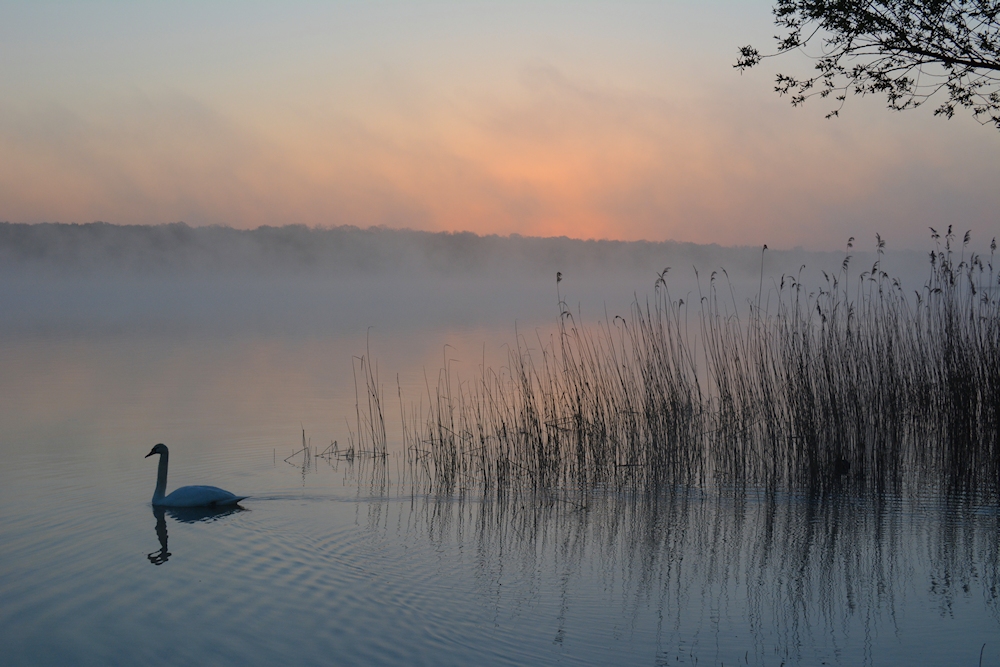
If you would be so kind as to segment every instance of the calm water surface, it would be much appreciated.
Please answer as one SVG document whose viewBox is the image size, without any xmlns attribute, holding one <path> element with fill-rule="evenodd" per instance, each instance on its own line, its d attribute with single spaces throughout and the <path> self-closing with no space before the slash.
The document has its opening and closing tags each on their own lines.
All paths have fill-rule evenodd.
<svg viewBox="0 0 1000 667">
<path fill-rule="evenodd" d="M 845 491 L 821 499 L 671 488 L 638 497 L 614 492 L 599 493 L 585 509 L 561 497 L 440 498 L 406 487 L 403 458 L 392 456 L 383 470 L 365 463 L 293 455 L 305 431 L 314 451 L 347 438 L 354 407 L 352 356 L 366 353 L 365 331 L 336 336 L 8 336 L 0 349 L 0 659 L 4 665 L 131 664 L 465 665 L 470 664 L 979 665 L 1000 665 L 999 508 L 963 501 L 853 497 Z M 388 396 L 396 396 L 396 373 L 405 394 L 419 398 L 425 368 L 433 376 L 445 353 L 474 369 L 482 356 L 501 355 L 504 329 L 371 336 Z M 161 440 L 171 446 L 169 489 L 192 483 L 213 484 L 250 497 L 239 511 L 214 515 L 154 511 L 150 505 L 157 465 L 143 456 Z"/>
</svg>

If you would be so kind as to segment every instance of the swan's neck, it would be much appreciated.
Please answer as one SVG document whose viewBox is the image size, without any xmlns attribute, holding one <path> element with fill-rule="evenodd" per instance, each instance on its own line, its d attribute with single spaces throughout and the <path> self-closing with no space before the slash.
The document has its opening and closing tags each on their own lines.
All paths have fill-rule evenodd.
<svg viewBox="0 0 1000 667">
<path fill-rule="evenodd" d="M 164 498 L 167 480 L 167 475 L 168 461 L 169 453 L 161 453 L 158 465 L 157 482 L 152 500 L 152 504 L 156 505 L 160 501 Z"/>
</svg>

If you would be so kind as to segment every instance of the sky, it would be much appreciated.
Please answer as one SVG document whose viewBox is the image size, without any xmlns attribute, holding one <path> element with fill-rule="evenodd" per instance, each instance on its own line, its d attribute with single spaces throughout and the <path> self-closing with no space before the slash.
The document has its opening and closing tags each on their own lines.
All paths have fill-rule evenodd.
<svg viewBox="0 0 1000 667">
<path fill-rule="evenodd" d="M 243 228 L 282 224 L 382 226 L 424 230 L 628 240 L 676 241 L 826 250 L 842 248 L 851 235 L 873 247 L 876 231 L 896 249 L 929 248 L 929 226 L 969 230 L 983 245 L 1000 232 L 1000 133 L 961 113 L 949 121 L 933 117 L 931 106 L 904 113 L 887 111 L 883 98 L 850 98 L 839 119 L 827 120 L 828 102 L 816 99 L 797 109 L 772 91 L 776 72 L 806 74 L 812 65 L 805 54 L 788 54 L 742 74 L 732 67 L 744 43 L 768 50 L 775 33 L 769 1 L 556 2 L 15 2 L 0 0 L 0 221 L 17 222 L 185 223 Z"/>
</svg>

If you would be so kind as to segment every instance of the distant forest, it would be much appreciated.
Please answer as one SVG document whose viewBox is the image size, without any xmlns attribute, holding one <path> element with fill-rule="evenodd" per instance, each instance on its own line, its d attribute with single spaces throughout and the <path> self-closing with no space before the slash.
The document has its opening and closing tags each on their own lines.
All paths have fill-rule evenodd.
<svg viewBox="0 0 1000 667">
<path fill-rule="evenodd" d="M 0 262 L 6 270 L 31 269 L 75 273 L 135 272 L 139 273 L 216 272 L 359 274 L 401 274 L 426 271 L 448 275 L 553 274 L 557 271 L 620 272 L 649 274 L 651 284 L 657 273 L 669 265 L 689 271 L 692 266 L 708 269 L 724 266 L 731 272 L 756 274 L 760 269 L 761 249 L 671 242 L 632 242 L 488 235 L 483 237 L 469 232 L 439 233 L 377 227 L 365 229 L 354 227 L 313 228 L 297 225 L 240 230 L 227 227 L 193 227 L 183 223 L 156 225 L 118 225 L 96 222 L 84 224 L 43 223 L 39 224 L 0 223 Z M 799 261 L 815 261 L 814 266 L 836 266 L 842 257 L 836 253 L 770 252 L 768 257 L 783 258 L 782 270 Z"/>
</svg>

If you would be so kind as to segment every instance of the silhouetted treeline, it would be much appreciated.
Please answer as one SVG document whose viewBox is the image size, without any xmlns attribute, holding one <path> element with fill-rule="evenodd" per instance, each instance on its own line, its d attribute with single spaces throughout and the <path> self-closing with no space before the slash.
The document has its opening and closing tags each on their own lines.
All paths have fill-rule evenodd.
<svg viewBox="0 0 1000 667">
<path fill-rule="evenodd" d="M 0 264 L 9 269 L 27 268 L 89 274 L 125 271 L 152 274 L 178 271 L 206 273 L 226 272 L 355 274 L 360 273 L 404 273 L 424 270 L 443 275 L 501 274 L 513 272 L 546 275 L 599 270 L 651 275 L 669 265 L 687 270 L 694 265 L 707 270 L 724 265 L 732 275 L 758 275 L 760 268 L 759 248 L 669 242 L 634 242 L 487 235 L 357 227 L 310 228 L 297 225 L 240 230 L 227 227 L 192 227 L 182 223 L 159 225 L 118 225 L 98 222 L 83 224 L 46 223 L 34 224 L 0 223 Z M 840 261 L 830 253 L 770 252 L 768 258 L 787 271 L 805 261 L 818 266 Z"/>
</svg>

